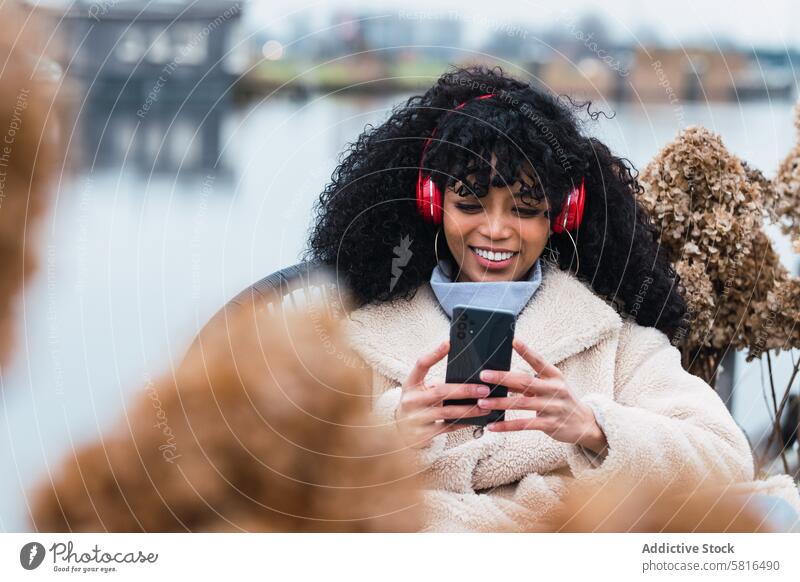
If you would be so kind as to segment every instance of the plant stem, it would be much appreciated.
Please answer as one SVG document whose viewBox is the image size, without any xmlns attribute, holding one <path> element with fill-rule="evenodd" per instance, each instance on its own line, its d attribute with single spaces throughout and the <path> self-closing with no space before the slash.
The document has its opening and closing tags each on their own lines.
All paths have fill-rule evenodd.
<svg viewBox="0 0 800 582">
<path fill-rule="evenodd" d="M 772 388 L 773 404 L 775 407 L 775 421 L 773 427 L 773 431 L 768 440 L 765 450 L 766 455 L 776 435 L 780 439 L 781 447 L 781 456 L 787 475 L 789 470 L 785 455 L 785 447 L 780 428 L 780 421 L 784 409 L 789 397 L 792 385 L 800 370 L 800 360 L 794 363 L 793 370 L 783 395 L 779 406 L 775 406 L 776 398 L 770 355 L 767 351 L 767 359 L 769 370 L 770 383 Z"/>
</svg>

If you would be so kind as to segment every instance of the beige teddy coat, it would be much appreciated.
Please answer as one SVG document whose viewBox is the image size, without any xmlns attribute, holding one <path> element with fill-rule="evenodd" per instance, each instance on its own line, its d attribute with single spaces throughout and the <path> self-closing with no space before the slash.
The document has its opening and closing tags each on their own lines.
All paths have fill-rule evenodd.
<svg viewBox="0 0 800 582">
<path fill-rule="evenodd" d="M 784 475 L 754 482 L 754 461 L 747 441 L 717 394 L 704 381 L 682 370 L 679 352 L 662 332 L 622 319 L 614 309 L 573 276 L 551 267 L 543 269 L 543 283 L 517 318 L 515 335 L 560 370 L 573 394 L 592 407 L 608 441 L 608 453 L 602 461 L 580 446 L 559 442 L 540 431 L 487 432 L 475 440 L 472 427 L 438 435 L 417 454 L 425 485 L 426 531 L 518 531 L 535 526 L 537 520 L 556 505 L 570 479 L 600 484 L 612 477 L 647 478 L 692 489 L 699 484 L 739 483 L 733 488 L 781 496 L 800 512 L 800 495 L 791 479 Z M 364 306 L 352 312 L 345 325 L 353 347 L 374 371 L 374 410 L 381 422 L 394 423 L 393 415 L 401 397 L 401 385 L 418 359 L 449 337 L 449 319 L 441 308 L 429 284 L 423 284 L 411 300 L 399 299 Z M 427 381 L 444 381 L 446 357 L 431 368 Z M 530 372 L 530 366 L 514 351 L 510 369 Z M 533 416 L 533 411 L 507 410 L 506 419 Z"/>
</svg>

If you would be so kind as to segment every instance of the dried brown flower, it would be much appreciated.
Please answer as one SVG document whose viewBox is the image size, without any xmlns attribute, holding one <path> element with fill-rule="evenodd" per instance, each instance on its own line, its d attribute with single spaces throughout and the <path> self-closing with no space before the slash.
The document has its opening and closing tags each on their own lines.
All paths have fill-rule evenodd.
<svg viewBox="0 0 800 582">
<path fill-rule="evenodd" d="M 775 203 L 775 213 L 780 219 L 783 232 L 793 237 L 796 245 L 800 245 L 800 101 L 794 108 L 795 118 L 794 122 L 797 133 L 798 142 L 779 166 L 777 174 L 773 182 L 774 189 L 776 194 Z"/>
<path fill-rule="evenodd" d="M 785 232 L 797 234 L 800 217 L 797 201 L 800 194 L 800 145 L 783 163 L 776 179 L 771 181 L 727 150 L 718 135 L 704 128 L 694 126 L 684 130 L 645 167 L 640 178 L 643 188 L 640 200 L 662 232 L 662 242 L 669 249 L 681 281 L 691 316 L 691 330 L 684 340 L 684 354 L 722 353 L 730 347 L 748 350 L 748 358 L 758 358 L 764 351 L 800 347 L 798 282 L 790 278 L 763 229 L 765 217 L 782 221 Z"/>
</svg>

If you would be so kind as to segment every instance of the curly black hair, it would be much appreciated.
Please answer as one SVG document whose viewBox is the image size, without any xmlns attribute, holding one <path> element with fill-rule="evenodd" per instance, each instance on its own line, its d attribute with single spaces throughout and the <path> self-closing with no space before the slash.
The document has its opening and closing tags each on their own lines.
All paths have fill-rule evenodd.
<svg viewBox="0 0 800 582">
<path fill-rule="evenodd" d="M 461 182 L 460 194 L 485 195 L 490 179 L 493 186 L 512 186 L 524 173 L 534 179 L 534 198 L 547 197 L 552 217 L 557 216 L 571 188 L 585 179 L 586 197 L 584 216 L 576 237 L 579 261 L 575 263 L 575 247 L 567 234 L 553 234 L 542 256 L 565 270 L 579 268 L 577 275 L 598 294 L 641 325 L 655 327 L 670 336 L 687 329 L 687 309 L 676 274 L 648 216 L 636 198 L 641 189 L 637 171 L 627 159 L 615 156 L 604 143 L 581 132 L 581 112 L 596 120 L 599 114 L 591 111 L 591 105 L 556 96 L 541 87 L 515 79 L 501 69 L 479 66 L 449 68 L 424 95 L 416 95 L 394 108 L 389 118 L 378 127 L 370 126 L 347 148 L 315 208 L 315 221 L 302 259 L 331 266 L 347 285 L 357 305 L 403 297 L 411 298 L 419 286 L 429 280 L 436 261 L 433 249 L 436 227 L 424 221 L 416 209 L 415 189 L 424 142 L 436 130 L 435 138 L 425 152 L 424 167 L 442 191 Z M 399 278 L 391 270 L 398 249 L 408 259 Z M 447 114 L 459 104 L 469 102 L 455 114 Z M 447 248 L 439 257 L 453 260 Z M 492 92 L 492 99 L 473 99 Z"/>
</svg>

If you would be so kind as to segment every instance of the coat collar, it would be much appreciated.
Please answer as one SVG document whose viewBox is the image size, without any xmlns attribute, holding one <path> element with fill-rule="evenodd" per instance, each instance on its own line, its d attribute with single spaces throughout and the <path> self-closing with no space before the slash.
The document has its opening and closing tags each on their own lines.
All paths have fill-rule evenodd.
<svg viewBox="0 0 800 582">
<path fill-rule="evenodd" d="M 541 286 L 517 318 L 515 334 L 550 363 L 556 364 L 577 353 L 587 349 L 610 336 L 621 327 L 622 321 L 616 311 L 573 276 L 550 265 L 543 269 L 543 278 Z M 368 304 L 353 311 L 346 320 L 345 328 L 353 347 L 366 362 L 378 372 L 399 383 L 403 382 L 420 356 L 434 348 L 449 337 L 450 321 L 439 304 L 428 282 L 418 288 L 412 299 L 397 298 L 387 302 Z M 446 357 L 431 368 L 429 378 L 445 378 Z M 528 366 L 515 351 L 512 355 L 511 369 L 527 370 Z"/>
</svg>

